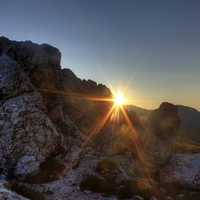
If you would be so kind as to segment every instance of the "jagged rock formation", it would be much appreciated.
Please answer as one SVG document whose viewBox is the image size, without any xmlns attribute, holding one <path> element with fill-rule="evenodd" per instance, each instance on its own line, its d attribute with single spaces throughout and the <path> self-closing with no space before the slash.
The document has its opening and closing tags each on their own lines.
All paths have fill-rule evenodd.
<svg viewBox="0 0 200 200">
<path fill-rule="evenodd" d="M 29 41 L 21 42 L 12 41 L 2 36 L 0 39 L 0 157 L 1 161 L 0 166 L 0 172 L 10 178 L 16 177 L 24 180 L 28 175 L 29 177 L 40 176 L 46 180 L 44 176 L 46 170 L 41 167 L 47 165 L 49 159 L 56 158 L 62 159 L 65 170 L 71 168 L 73 161 L 78 159 L 82 140 L 84 136 L 74 123 L 77 119 L 77 112 L 84 114 L 81 118 L 84 119 L 91 125 L 91 120 L 90 122 L 87 109 L 84 113 L 82 109 L 83 102 L 87 103 L 87 107 L 94 111 L 99 105 L 101 106 L 100 113 L 105 112 L 108 106 L 103 106 L 95 102 L 90 102 L 82 97 L 86 95 L 94 96 L 95 95 L 107 97 L 112 93 L 103 85 L 98 85 L 92 81 L 79 80 L 70 70 L 66 69 L 62 70 L 60 64 L 61 55 L 58 49 L 45 44 L 39 45 Z M 96 120 L 96 115 L 91 111 L 91 116 L 92 120 Z M 84 126 L 79 123 L 79 128 Z M 76 99 L 77 94 L 81 97 Z"/>
<path fill-rule="evenodd" d="M 166 163 L 170 158 L 172 154 L 173 150 L 173 146 L 176 141 L 176 138 L 180 124 L 180 119 L 178 115 L 178 111 L 177 106 L 174 105 L 169 103 L 162 103 L 159 108 L 151 113 L 149 119 L 148 134 L 144 136 L 146 136 L 145 140 L 146 144 L 146 148 L 148 152 L 148 157 L 153 159 L 152 162 L 157 165 L 162 165 Z"/>
<path fill-rule="evenodd" d="M 1 117 L 0 121 L 1 123 L 0 130 L 1 134 L 0 147 L 0 156 L 1 162 L 0 166 L 3 171 L 15 168 L 14 175 L 24 175 L 38 170 L 39 164 L 45 160 L 54 150 L 61 140 L 61 136 L 57 132 L 54 126 L 45 113 L 45 109 L 40 94 L 35 91 L 30 81 L 19 67 L 16 62 L 7 56 L 4 55 L 0 57 L 0 75 L 2 78 L 0 83 L 1 95 L 0 109 Z"/>
<path fill-rule="evenodd" d="M 8 189 L 2 184 L 0 182 L 0 199 L 3 200 L 28 200 L 28 199 L 20 195 L 19 195 L 16 193 Z"/>
<path fill-rule="evenodd" d="M 65 124 L 65 113 L 67 112 L 70 117 L 75 120 L 87 118 L 83 116 L 90 112 L 90 106 L 94 111 L 97 104 L 89 103 L 80 97 L 88 95 L 93 96 L 97 95 L 106 97 L 111 96 L 111 92 L 105 86 L 89 80 L 87 81 L 81 80 L 75 76 L 71 70 L 67 69 L 61 69 L 60 62 L 61 58 L 61 54 L 59 50 L 49 45 L 45 44 L 38 45 L 29 41 L 22 42 L 12 41 L 4 37 L 0 37 L 0 52 L 3 56 L 4 53 L 17 62 L 24 71 L 31 81 L 34 86 L 39 89 L 41 94 L 42 94 L 44 103 L 47 108 L 48 114 L 52 121 L 56 124 L 59 122 L 61 125 Z M 83 112 L 83 102 L 89 105 L 84 107 L 88 109 Z"/>
<path fill-rule="evenodd" d="M 57 49 L 46 44 L 42 45 L 35 44 L 31 42 L 21 42 L 11 41 L 1 36 L 0 41 L 0 95 L 0 108 L 1 112 L 0 127 L 0 145 L 1 171 L 10 175 L 19 176 L 24 176 L 37 171 L 41 163 L 42 163 L 51 156 L 61 154 L 64 152 L 69 152 L 69 160 L 76 150 L 77 152 L 81 141 L 81 135 L 67 114 L 63 112 L 63 99 L 61 95 L 57 94 L 46 94 L 46 90 L 59 91 L 62 89 L 61 78 L 61 69 L 60 62 L 61 54 Z"/>
<path fill-rule="evenodd" d="M 196 154 L 179 154 L 173 155 L 173 156 L 169 163 L 167 164 L 162 172 L 161 177 L 162 175 L 162 181 L 170 184 L 175 183 L 177 183 L 185 187 L 191 188 L 194 189 L 200 189 L 200 154 L 198 153 Z"/>
</svg>

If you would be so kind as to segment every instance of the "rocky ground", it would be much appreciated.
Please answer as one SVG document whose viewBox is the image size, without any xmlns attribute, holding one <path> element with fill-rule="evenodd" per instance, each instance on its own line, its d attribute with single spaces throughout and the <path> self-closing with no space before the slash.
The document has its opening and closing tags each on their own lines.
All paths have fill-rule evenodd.
<svg viewBox="0 0 200 200">
<path fill-rule="evenodd" d="M 84 149 L 82 145 L 90 133 L 110 109 L 112 105 L 108 103 L 90 101 L 87 96 L 109 98 L 112 94 L 108 88 L 91 80 L 81 80 L 69 69 L 62 69 L 60 64 L 61 54 L 59 50 L 47 44 L 36 44 L 29 41 L 21 42 L 13 41 L 1 36 L 0 41 L 0 161 L 0 199 L 17 200 L 29 199 L 36 200 L 94 200 L 135 199 L 140 200 L 144 199 L 181 200 L 200 199 L 200 155 L 199 151 L 176 152 L 175 148 L 177 141 L 178 132 L 181 122 L 177 112 L 177 106 L 169 103 L 162 103 L 159 108 L 148 115 L 146 121 L 141 120 L 134 112 L 127 112 L 140 138 L 139 154 L 129 130 L 122 120 L 118 126 L 114 128 L 110 125 L 105 126 L 98 136 L 96 136 Z"/>
</svg>

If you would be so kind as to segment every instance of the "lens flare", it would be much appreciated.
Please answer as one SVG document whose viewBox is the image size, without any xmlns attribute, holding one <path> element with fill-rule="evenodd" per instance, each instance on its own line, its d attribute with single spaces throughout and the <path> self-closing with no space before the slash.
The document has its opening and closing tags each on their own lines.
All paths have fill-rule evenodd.
<svg viewBox="0 0 200 200">
<path fill-rule="evenodd" d="M 121 106 L 125 104 L 125 98 L 123 94 L 124 93 L 118 92 L 114 97 L 114 102 L 116 106 Z"/>
</svg>

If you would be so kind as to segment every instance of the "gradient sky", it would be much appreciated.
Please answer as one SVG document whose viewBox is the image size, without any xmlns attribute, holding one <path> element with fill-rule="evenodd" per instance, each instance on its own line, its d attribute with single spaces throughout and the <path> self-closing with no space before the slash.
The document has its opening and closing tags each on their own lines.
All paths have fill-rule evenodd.
<svg viewBox="0 0 200 200">
<path fill-rule="evenodd" d="M 128 88 L 125 94 L 134 104 L 148 108 L 152 108 L 156 107 L 163 101 L 168 101 L 178 104 L 182 104 L 194 107 L 200 109 L 200 4 L 199 0 L 106 0 L 0 0 L 0 34 L 16 40 L 30 40 L 41 43 L 49 43 L 59 48 L 62 53 L 62 66 L 71 68 L 79 77 L 87 79 L 93 79 L 116 88 Z"/>
</svg>

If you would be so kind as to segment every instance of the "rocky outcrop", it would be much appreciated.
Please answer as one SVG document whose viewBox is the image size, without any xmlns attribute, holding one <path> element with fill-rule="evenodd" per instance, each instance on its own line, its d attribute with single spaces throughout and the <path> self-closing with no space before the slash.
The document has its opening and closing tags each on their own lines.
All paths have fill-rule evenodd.
<svg viewBox="0 0 200 200">
<path fill-rule="evenodd" d="M 176 138 L 180 124 L 180 119 L 179 119 L 177 106 L 174 105 L 169 103 L 162 103 L 158 109 L 152 112 L 149 118 L 148 134 L 146 135 L 145 136 L 145 148 L 148 152 L 147 153 L 148 157 L 153 160 L 151 162 L 155 164 L 156 165 L 163 165 L 169 160 L 171 155 L 172 155 L 173 150 L 173 146 L 176 140 Z"/>
<path fill-rule="evenodd" d="M 182 187 L 195 189 L 199 190 L 200 188 L 200 154 L 199 153 L 195 154 L 179 154 L 173 155 L 170 161 L 165 167 L 162 171 L 161 176 L 160 174 L 162 182 L 164 182 L 170 184 L 176 183 L 182 186 Z"/>
<path fill-rule="evenodd" d="M 34 88 L 29 79 L 24 73 L 17 63 L 7 56 L 4 55 L 0 57 L 0 75 L 1 79 L 0 86 L 1 90 L 0 113 L 0 160 L 1 158 L 0 168 L 7 173 L 11 170 L 13 174 L 23 176 L 38 170 L 40 163 L 44 162 L 44 160 L 54 152 L 57 145 L 61 144 L 61 135 L 59 135 L 54 126 L 47 116 L 45 107 L 42 98 L 38 92 L 34 90 Z"/>
<path fill-rule="evenodd" d="M 87 133 L 92 129 L 94 129 L 94 124 L 96 124 L 100 119 L 101 121 L 102 116 L 105 116 L 108 111 L 109 110 L 111 105 L 106 102 L 98 101 L 97 102 L 97 98 L 110 98 L 112 95 L 109 89 L 105 86 L 101 84 L 97 84 L 97 83 L 91 80 L 82 80 L 77 77 L 76 76 L 70 69 L 63 69 L 62 72 L 62 80 L 64 92 L 64 110 L 68 113 L 70 117 L 78 126 L 82 131 Z"/>
<path fill-rule="evenodd" d="M 12 97 L 15 97 L 24 93 L 26 93 L 33 92 L 33 88 L 30 82 L 26 76 L 20 68 L 15 61 L 6 55 L 2 55 L 0 58 L 0 65 L 1 63 L 0 70 L 0 98 L 1 102 L 3 99 L 4 101 Z"/>
<path fill-rule="evenodd" d="M 62 70 L 60 64 L 61 55 L 58 49 L 46 44 L 36 44 L 29 41 L 22 42 L 12 41 L 4 37 L 0 37 L 0 131 L 0 154 L 1 162 L 0 164 L 1 172 L 19 177 L 23 177 L 36 172 L 39 170 L 41 163 L 53 155 L 65 154 L 64 162 L 69 163 L 78 156 L 83 136 L 74 123 L 76 120 L 85 119 L 90 126 L 91 124 L 90 119 L 94 120 L 96 113 L 105 109 L 99 104 L 88 100 L 87 95 L 110 96 L 110 91 L 104 86 L 93 81 L 86 81 L 78 78 L 68 69 Z M 88 109 L 82 110 L 83 101 L 88 105 L 86 107 L 90 108 L 90 113 Z M 97 109 L 99 105 L 104 109 Z M 89 119 L 87 112 L 91 114 Z M 80 123 L 79 127 L 84 126 Z M 71 95 L 72 93 L 77 95 Z M 77 112 L 79 117 L 77 118 Z M 92 112 L 98 110 L 94 113 Z"/>
<path fill-rule="evenodd" d="M 30 200 L 26 198 L 20 195 L 19 195 L 16 193 L 10 190 L 5 186 L 7 183 L 3 181 L 4 182 L 0 181 L 0 199 L 3 200 Z"/>
<path fill-rule="evenodd" d="M 16 41 L 12 41 L 4 37 L 0 37 L 0 54 L 5 54 L 17 62 L 24 71 L 31 81 L 34 86 L 39 90 L 43 98 L 44 103 L 47 109 L 48 115 L 57 127 L 58 129 L 62 129 L 65 125 L 65 115 L 68 114 L 73 121 L 82 121 L 82 123 L 78 123 L 80 128 L 87 126 L 87 132 L 91 127 L 91 120 L 96 121 L 97 116 L 101 115 L 103 111 L 107 111 L 107 106 L 98 103 L 90 100 L 86 97 L 111 97 L 111 91 L 103 85 L 90 80 L 82 80 L 75 76 L 71 70 L 67 69 L 61 69 L 60 61 L 61 59 L 61 54 L 59 50 L 49 45 L 45 44 L 35 44 L 30 41 L 20 42 Z M 83 107 L 83 103 L 87 105 Z M 94 113 L 91 111 L 97 111 Z M 64 132 L 66 131 L 62 130 Z"/>
<path fill-rule="evenodd" d="M 47 44 L 41 44 L 41 45 L 34 43 L 30 41 L 23 41 L 25 42 L 20 41 L 20 42 L 16 41 L 12 41 L 5 37 L 0 37 L 0 54 L 5 54 L 17 61 L 17 63 L 21 65 L 24 69 L 25 71 L 30 72 L 31 72 L 31 70 L 37 66 L 38 67 L 42 67 L 46 66 L 47 67 L 51 66 L 59 69 L 60 67 L 61 54 L 59 50 L 58 49 Z"/>
<path fill-rule="evenodd" d="M 53 92 L 59 91 L 62 87 L 60 81 L 60 77 L 61 65 L 60 67 L 61 54 L 59 50 L 49 45 L 45 44 L 40 45 L 29 41 L 20 42 L 16 41 L 12 41 L 4 37 L 0 37 L 0 53 L 5 54 L 17 62 L 20 67 L 26 74 L 34 86 L 38 89 L 40 89 L 40 93 L 41 93 L 50 118 L 54 121 L 64 121 L 63 113 L 61 106 L 61 100 L 60 96 L 56 94 L 52 95 Z M 44 93 L 43 89 L 52 91 L 51 94 Z M 57 115 L 55 116 L 55 112 Z"/>
</svg>

